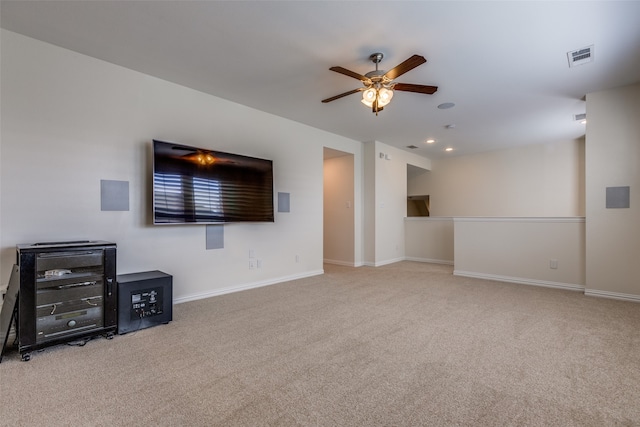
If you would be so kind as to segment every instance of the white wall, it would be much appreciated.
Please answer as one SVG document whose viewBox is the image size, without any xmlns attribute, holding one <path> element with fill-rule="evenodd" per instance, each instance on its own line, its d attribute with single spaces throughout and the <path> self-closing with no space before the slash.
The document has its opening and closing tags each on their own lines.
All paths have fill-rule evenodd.
<svg viewBox="0 0 640 427">
<path fill-rule="evenodd" d="M 361 163 L 361 143 L 312 128 L 3 30 L 1 36 L 2 61 L 1 75 L 2 107 L 0 176 L 1 194 L 1 248 L 0 283 L 6 283 L 15 257 L 15 245 L 19 243 L 76 239 L 97 239 L 113 241 L 118 244 L 118 274 L 157 269 L 174 275 L 174 297 L 183 300 L 322 272 L 322 225 L 323 146 L 353 152 L 356 164 Z M 291 213 L 276 213 L 275 223 L 224 225 L 224 249 L 205 250 L 205 226 L 150 226 L 150 141 L 154 138 L 274 160 L 274 190 L 291 194 Z M 130 212 L 100 212 L 100 179 L 129 181 Z M 262 261 L 262 268 L 249 270 L 248 249 L 253 249 Z M 359 211 L 362 198 L 358 189 L 354 203 Z M 356 216 L 356 231 L 362 227 L 362 219 Z"/>
<path fill-rule="evenodd" d="M 585 222 L 584 218 L 504 218 L 468 218 L 454 218 L 454 274 L 459 275 L 535 285 L 579 290 L 583 290 L 585 286 L 584 244 Z M 556 261 L 556 268 L 552 268 L 551 260 Z"/>
<path fill-rule="evenodd" d="M 441 257 L 447 248 L 453 249 L 454 274 L 537 285 L 574 289 L 585 289 L 584 220 L 584 184 L 585 169 L 583 141 L 563 141 L 547 144 L 527 146 L 457 157 L 433 160 L 431 170 L 418 175 L 412 174 L 408 184 L 409 195 L 430 195 L 431 218 L 447 219 L 455 216 L 453 230 L 449 233 L 427 222 L 407 221 L 407 256 L 411 259 Z M 431 242 L 424 243 L 435 238 L 442 241 L 440 248 L 433 248 Z M 558 269 L 550 269 L 551 259 L 558 260 Z"/>
<path fill-rule="evenodd" d="M 586 145 L 586 162 L 587 174 L 586 187 L 587 215 L 586 244 L 587 274 L 587 294 L 629 299 L 640 300 L 640 270 L 637 265 L 640 258 L 640 120 L 640 84 L 629 86 L 587 95 L 587 113 L 588 117 Z M 630 186 L 630 208 L 606 209 L 606 187 Z"/>
<path fill-rule="evenodd" d="M 372 210 L 367 213 L 372 216 L 369 232 L 375 236 L 372 253 L 373 258 L 367 258 L 367 264 L 377 266 L 399 261 L 405 258 L 404 221 L 406 214 L 407 186 L 407 165 L 409 164 L 426 169 L 431 168 L 431 160 L 376 141 L 364 144 L 366 145 L 366 167 L 373 171 L 374 177 L 370 177 L 376 186 L 367 193 L 374 200 L 369 200 L 366 204 L 367 208 Z"/>
<path fill-rule="evenodd" d="M 364 210 L 364 233 L 363 237 L 364 247 L 364 264 L 369 265 L 375 265 L 376 253 L 375 254 L 376 246 L 376 186 L 376 144 L 372 142 L 363 144 L 363 159 L 364 167 L 363 174 L 364 178 L 363 182 L 364 188 L 363 202 Z"/>
<path fill-rule="evenodd" d="M 343 156 L 327 158 L 324 163 L 324 262 L 342 265 L 355 266 L 355 249 L 354 242 L 355 238 L 354 203 L 354 155 L 345 155 Z"/>
<path fill-rule="evenodd" d="M 454 265 L 454 231 L 453 218 L 449 217 L 412 217 L 405 219 L 405 257 L 407 260 L 424 262 L 448 264 Z"/>
<path fill-rule="evenodd" d="M 431 216 L 584 216 L 584 141 L 562 141 L 552 143 L 527 146 L 457 157 L 433 160 L 431 171 L 409 179 L 409 195 L 430 195 Z"/>
</svg>

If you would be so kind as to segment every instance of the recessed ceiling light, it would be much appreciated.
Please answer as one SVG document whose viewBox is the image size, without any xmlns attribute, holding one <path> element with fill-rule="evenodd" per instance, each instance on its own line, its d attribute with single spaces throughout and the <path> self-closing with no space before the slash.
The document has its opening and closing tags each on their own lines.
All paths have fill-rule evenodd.
<svg viewBox="0 0 640 427">
<path fill-rule="evenodd" d="M 444 149 L 446 150 L 445 151 L 449 152 L 453 151 L 453 148 L 449 147 L 448 147 Z"/>
<path fill-rule="evenodd" d="M 427 144 L 431 144 L 435 142 L 435 139 L 427 139 L 426 142 Z"/>
<path fill-rule="evenodd" d="M 436 107 L 439 109 L 449 109 L 455 107 L 455 103 L 449 102 L 444 103 L 440 104 Z"/>
</svg>

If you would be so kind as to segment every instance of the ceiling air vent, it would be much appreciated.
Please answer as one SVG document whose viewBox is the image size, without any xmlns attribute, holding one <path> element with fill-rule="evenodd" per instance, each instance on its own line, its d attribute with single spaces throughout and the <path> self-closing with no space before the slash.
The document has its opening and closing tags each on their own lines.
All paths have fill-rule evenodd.
<svg viewBox="0 0 640 427">
<path fill-rule="evenodd" d="M 586 120 L 586 113 L 582 113 L 580 114 L 576 114 L 574 115 L 574 119 L 575 121 L 579 121 Z"/>
<path fill-rule="evenodd" d="M 569 67 L 573 67 L 591 62 L 593 62 L 594 46 L 592 45 L 574 51 L 568 52 L 567 55 L 569 63 Z"/>
<path fill-rule="evenodd" d="M 405 148 L 407 148 L 412 149 L 416 149 L 420 147 L 414 145 L 410 145 Z"/>
</svg>

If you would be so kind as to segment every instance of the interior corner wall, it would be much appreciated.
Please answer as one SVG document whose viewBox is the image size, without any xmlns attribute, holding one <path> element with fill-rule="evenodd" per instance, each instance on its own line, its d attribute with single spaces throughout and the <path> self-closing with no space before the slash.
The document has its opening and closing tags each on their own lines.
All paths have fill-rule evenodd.
<svg viewBox="0 0 640 427">
<path fill-rule="evenodd" d="M 640 83 L 622 88 L 587 94 L 587 105 L 586 172 L 586 294 L 635 299 L 640 301 L 640 270 L 637 263 L 640 258 L 640 120 Z M 630 190 L 630 208 L 606 208 L 606 187 L 621 187 L 628 186 Z"/>
<path fill-rule="evenodd" d="M 45 241 L 96 239 L 116 242 L 118 246 L 117 270 L 119 274 L 158 269 L 174 276 L 174 298 L 182 301 L 275 282 L 323 273 L 322 234 L 323 150 L 325 146 L 355 153 L 359 162 L 361 142 L 348 139 L 80 54 L 7 31 L 1 30 L 1 99 L 0 220 L 0 283 L 6 283 L 15 257 L 15 244 Z M 151 226 L 151 139 L 158 139 L 274 160 L 274 191 L 290 193 L 291 210 L 287 213 L 275 212 L 275 223 L 225 224 L 223 249 L 206 250 L 206 227 L 198 225 L 182 226 Z M 116 180 L 129 182 L 130 211 L 100 211 L 100 180 Z M 261 260 L 261 268 L 249 269 L 249 249 Z"/>
<path fill-rule="evenodd" d="M 470 155 L 433 160 L 431 172 L 416 176 L 408 183 L 412 194 L 430 195 L 430 216 L 488 216 L 569 217 L 584 216 L 584 141 L 580 139 L 519 147 Z"/>
<path fill-rule="evenodd" d="M 431 166 L 430 160 L 376 141 L 365 144 L 365 170 L 368 170 L 368 179 L 376 184 L 366 192 L 370 199 L 365 204 L 369 210 L 369 232 L 376 238 L 370 250 L 373 258 L 369 258 L 368 265 L 379 266 L 399 261 L 405 259 L 404 222 L 406 216 L 407 184 L 407 163 L 429 170 Z"/>
<path fill-rule="evenodd" d="M 364 256 L 364 264 L 370 266 L 375 266 L 376 254 L 376 181 L 375 157 L 376 147 L 376 142 L 367 142 L 363 144 L 363 160 L 364 168 L 363 172 L 364 180 L 363 205 L 364 209 L 363 216 L 364 228 L 363 238 L 364 248 L 363 252 Z"/>
</svg>

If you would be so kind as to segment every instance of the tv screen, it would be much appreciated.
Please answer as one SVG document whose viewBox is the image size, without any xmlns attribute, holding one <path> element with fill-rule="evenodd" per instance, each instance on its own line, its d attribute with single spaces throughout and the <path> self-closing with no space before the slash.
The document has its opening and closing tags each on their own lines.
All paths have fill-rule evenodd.
<svg viewBox="0 0 640 427">
<path fill-rule="evenodd" d="M 153 208 L 154 224 L 206 224 L 240 222 L 274 222 L 273 179 L 273 161 L 192 147 L 173 143 L 153 140 Z"/>
</svg>

